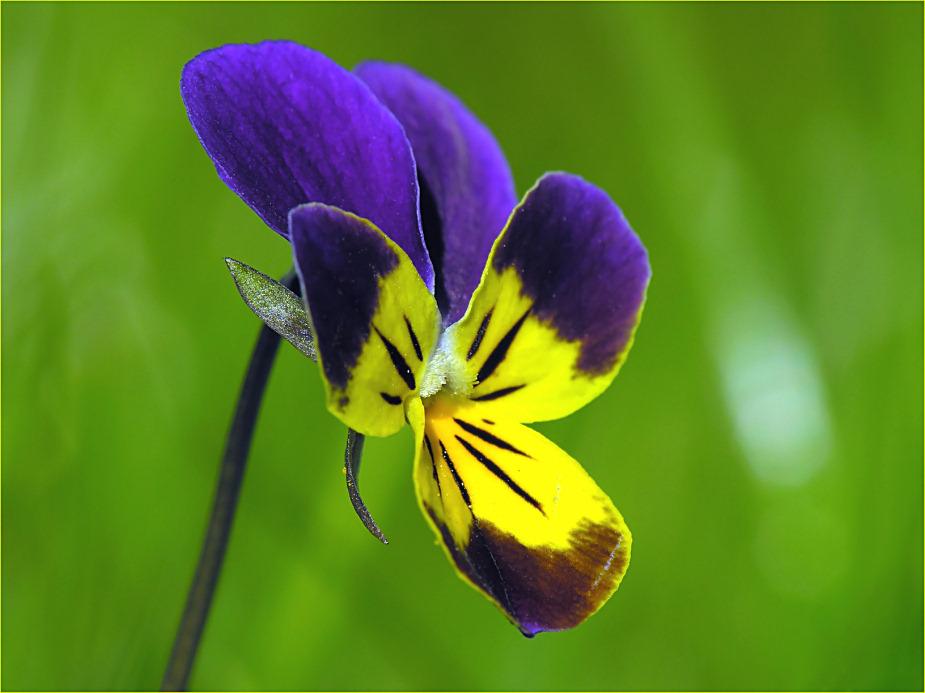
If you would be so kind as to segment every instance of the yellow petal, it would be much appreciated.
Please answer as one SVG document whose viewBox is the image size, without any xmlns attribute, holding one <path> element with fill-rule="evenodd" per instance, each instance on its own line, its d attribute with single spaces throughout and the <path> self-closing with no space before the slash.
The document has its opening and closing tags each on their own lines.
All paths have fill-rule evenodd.
<svg viewBox="0 0 925 693">
<path fill-rule="evenodd" d="M 525 635 L 572 628 L 599 609 L 616 590 L 626 570 L 630 558 L 631 535 L 613 503 L 575 460 L 536 431 L 511 421 L 481 417 L 481 408 L 461 400 L 439 397 L 429 403 L 421 425 L 419 412 L 410 416 L 417 439 L 415 482 L 421 506 L 459 574 L 499 606 Z"/>
</svg>

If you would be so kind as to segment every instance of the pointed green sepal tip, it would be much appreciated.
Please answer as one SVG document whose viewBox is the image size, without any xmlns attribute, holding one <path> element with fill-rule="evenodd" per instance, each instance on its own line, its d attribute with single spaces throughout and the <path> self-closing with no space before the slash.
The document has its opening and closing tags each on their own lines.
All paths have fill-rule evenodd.
<svg viewBox="0 0 925 693">
<path fill-rule="evenodd" d="M 300 297 L 279 282 L 247 265 L 231 258 L 225 258 L 226 263 L 241 295 L 246 304 L 263 322 L 310 359 L 317 361 L 313 335 L 307 311 Z"/>
<path fill-rule="evenodd" d="M 364 441 L 364 436 L 352 429 L 348 429 L 348 435 L 345 453 L 345 461 L 344 472 L 346 477 L 349 496 L 356 513 L 370 533 L 382 543 L 388 545 L 388 541 L 370 514 L 360 495 L 358 484 L 358 476 Z"/>
</svg>

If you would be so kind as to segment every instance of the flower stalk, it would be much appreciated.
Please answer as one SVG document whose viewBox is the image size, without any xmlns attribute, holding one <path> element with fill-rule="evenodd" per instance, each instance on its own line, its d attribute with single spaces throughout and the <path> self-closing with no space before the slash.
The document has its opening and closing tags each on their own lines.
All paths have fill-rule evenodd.
<svg viewBox="0 0 925 693">
<path fill-rule="evenodd" d="M 165 691 L 181 691 L 186 690 L 209 612 L 224 559 L 237 506 L 257 418 L 264 393 L 280 343 L 280 335 L 264 324 L 260 331 L 244 379 L 228 435 L 220 469 L 218 482 L 204 542 L 160 690 Z M 295 292 L 300 291 L 296 270 L 291 270 L 280 282 Z"/>
</svg>

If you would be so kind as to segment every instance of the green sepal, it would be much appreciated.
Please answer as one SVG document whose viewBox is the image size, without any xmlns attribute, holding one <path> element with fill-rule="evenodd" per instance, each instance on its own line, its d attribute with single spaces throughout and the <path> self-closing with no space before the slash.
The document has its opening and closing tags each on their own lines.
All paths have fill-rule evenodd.
<svg viewBox="0 0 925 693">
<path fill-rule="evenodd" d="M 310 359 L 318 361 L 308 314 L 301 298 L 281 283 L 245 264 L 230 258 L 225 258 L 226 263 L 241 295 L 246 304 L 263 322 Z"/>
<path fill-rule="evenodd" d="M 352 429 L 348 428 L 348 435 L 345 453 L 345 463 L 344 470 L 350 499 L 357 514 L 369 532 L 384 544 L 389 545 L 388 541 L 373 519 L 360 495 L 358 484 L 358 476 L 365 437 Z"/>
</svg>

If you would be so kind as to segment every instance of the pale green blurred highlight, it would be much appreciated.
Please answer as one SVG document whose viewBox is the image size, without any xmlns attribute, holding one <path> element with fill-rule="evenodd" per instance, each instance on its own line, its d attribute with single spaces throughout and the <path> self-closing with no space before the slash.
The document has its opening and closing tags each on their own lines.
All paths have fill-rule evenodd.
<svg viewBox="0 0 925 693">
<path fill-rule="evenodd" d="M 316 365 L 284 343 L 258 429 L 229 555 L 192 683 L 199 689 L 923 689 L 923 275 L 922 4 L 155 4 L 2 4 L 3 163 L 2 686 L 7 689 L 143 689 L 158 686 L 198 553 L 226 428 L 259 323 L 243 304 L 222 258 L 231 256 L 277 278 L 289 269 L 288 247 L 220 182 L 187 121 L 177 87 L 183 62 L 221 43 L 289 37 L 350 66 L 366 58 L 406 62 L 451 88 L 492 128 L 509 158 L 521 194 L 546 170 L 574 171 L 611 192 L 649 249 L 654 276 L 635 347 L 612 388 L 580 413 L 540 428 L 587 468 L 624 514 L 634 536 L 633 559 L 619 592 L 600 612 L 575 631 L 524 640 L 494 607 L 456 578 L 417 508 L 411 481 L 411 433 L 367 442 L 362 477 L 365 501 L 392 545 L 379 545 L 352 512 L 341 469 L 346 431 L 326 410 Z"/>
</svg>

